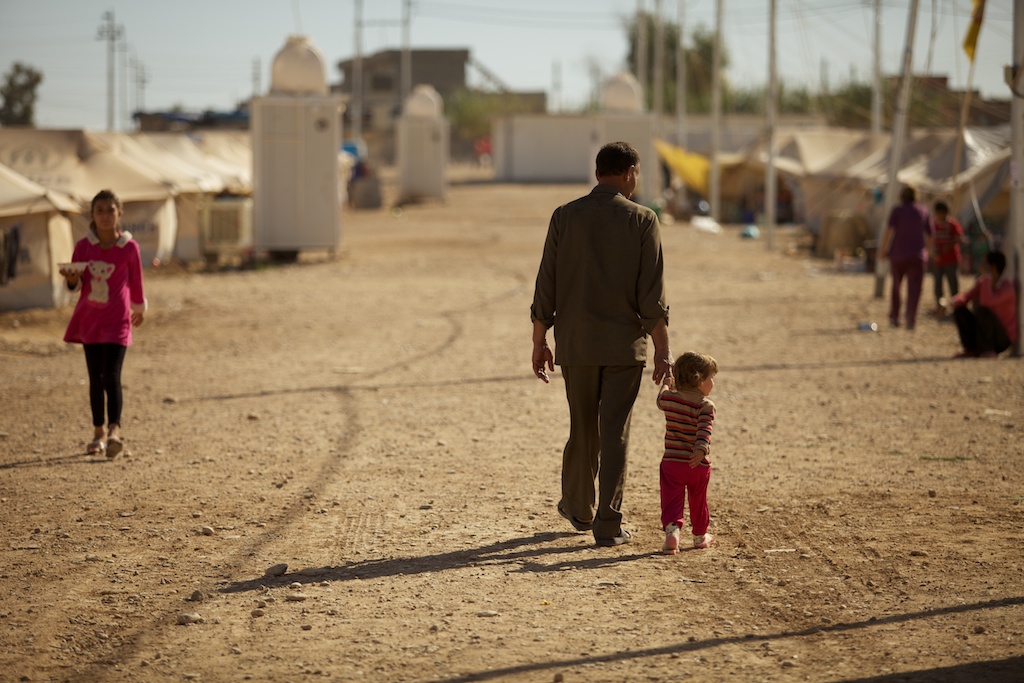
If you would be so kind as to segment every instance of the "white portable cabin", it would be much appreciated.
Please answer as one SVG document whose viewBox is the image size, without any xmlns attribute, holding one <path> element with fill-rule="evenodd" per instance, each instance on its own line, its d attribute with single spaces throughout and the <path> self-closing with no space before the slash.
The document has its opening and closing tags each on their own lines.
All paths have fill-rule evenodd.
<svg viewBox="0 0 1024 683">
<path fill-rule="evenodd" d="M 609 142 L 626 141 L 636 148 L 640 156 L 642 170 L 637 189 L 637 199 L 653 197 L 659 190 L 660 163 L 654 145 L 656 121 L 652 114 L 643 110 L 642 90 L 633 75 L 621 73 L 607 81 L 603 90 L 602 111 L 594 114 L 566 116 L 555 116 L 536 114 L 514 115 L 498 119 L 494 123 L 492 132 L 496 180 L 508 182 L 556 182 L 593 183 L 595 179 L 595 160 L 598 150 Z"/>
<path fill-rule="evenodd" d="M 492 128 L 493 160 L 496 180 L 506 182 L 586 183 L 594 180 L 594 158 L 589 154 L 594 140 L 593 117 L 584 115 L 574 116 L 562 115 L 524 114 L 505 117 L 496 120 Z"/>
<path fill-rule="evenodd" d="M 323 57 L 307 37 L 292 35 L 273 60 L 271 94 L 252 100 L 252 121 L 254 236 L 255 250 L 273 253 L 296 253 L 301 250 L 321 248 L 334 249 L 341 243 L 341 214 L 344 196 L 339 158 L 343 104 L 341 98 L 328 94 Z"/>
<path fill-rule="evenodd" d="M 446 174 L 448 163 L 450 126 L 443 114 L 443 101 L 433 86 L 417 85 L 404 102 L 403 113 L 397 124 L 397 152 L 399 171 L 398 202 L 402 203 L 426 199 L 444 199 L 447 192 Z"/>
<path fill-rule="evenodd" d="M 0 164 L 0 311 L 22 310 L 29 308 L 49 308 L 62 306 L 70 300 L 70 295 L 56 264 L 70 261 L 73 250 L 71 222 L 66 214 L 79 212 L 78 204 L 70 198 L 41 186 Z"/>
</svg>

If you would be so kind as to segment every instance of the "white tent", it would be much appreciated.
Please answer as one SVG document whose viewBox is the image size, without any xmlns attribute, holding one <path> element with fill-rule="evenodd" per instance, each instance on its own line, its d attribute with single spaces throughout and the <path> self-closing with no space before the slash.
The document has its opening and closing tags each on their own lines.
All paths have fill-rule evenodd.
<svg viewBox="0 0 1024 683">
<path fill-rule="evenodd" d="M 223 191 L 233 195 L 250 195 L 252 191 L 251 153 L 238 152 L 229 147 L 235 138 L 200 131 L 192 133 L 154 132 L 132 134 L 134 139 L 151 148 L 159 148 L 195 168 L 215 176 L 223 187 Z M 224 144 L 209 144 L 204 146 L 204 141 L 212 137 L 219 138 Z M 240 137 L 239 141 L 248 151 L 248 137 Z"/>
<path fill-rule="evenodd" d="M 776 139 L 776 167 L 782 180 L 791 187 L 795 196 L 796 220 L 817 233 L 837 215 L 858 215 L 870 224 L 873 233 L 885 218 L 880 193 L 885 188 L 889 174 L 891 138 L 888 134 L 873 136 L 867 131 L 839 129 L 802 130 L 779 133 Z M 967 128 L 962 138 L 959 168 L 953 169 L 958 136 L 956 129 L 915 129 L 909 134 L 904 151 L 904 160 L 897 172 L 898 181 L 917 188 L 919 200 L 929 205 L 939 198 L 949 204 L 952 213 L 966 227 L 982 214 L 994 217 L 1005 216 L 1010 151 L 1008 126 L 988 128 Z M 763 142 L 757 142 L 740 154 L 723 155 L 722 172 L 723 197 L 737 203 L 761 190 L 768 156 Z"/>
<path fill-rule="evenodd" d="M 242 188 L 251 193 L 252 187 L 252 178 L 253 158 L 251 136 L 247 131 L 202 131 L 191 133 L 189 137 L 203 153 L 223 164 L 227 164 L 238 177 Z"/>
<path fill-rule="evenodd" d="M 76 199 L 86 210 L 86 215 L 76 216 L 73 221 L 73 233 L 76 238 L 83 236 L 88 228 L 89 219 L 87 210 L 93 196 L 102 189 L 111 189 L 124 203 L 123 225 L 130 230 L 140 246 L 144 265 L 168 259 L 173 253 L 177 230 L 177 221 L 173 198 L 175 190 L 147 167 L 115 151 L 100 135 L 80 130 L 57 130 L 0 128 L 0 162 L 45 188 L 62 192 Z"/>
<path fill-rule="evenodd" d="M 226 189 L 224 179 L 204 164 L 199 164 L 155 143 L 147 136 L 129 135 L 118 133 L 96 133 L 95 135 L 107 144 L 112 152 L 146 168 L 173 191 L 177 226 L 174 245 L 173 256 L 180 261 L 196 261 L 202 257 L 201 242 L 201 224 L 203 207 L 213 195 Z"/>
<path fill-rule="evenodd" d="M 182 261 L 209 260 L 221 253 L 240 253 L 252 247 L 251 216 L 252 168 L 247 136 L 245 146 L 239 151 L 232 148 L 240 144 L 234 136 L 213 133 L 221 142 L 208 150 L 203 148 L 203 139 L 211 135 L 207 133 L 160 133 L 112 134 L 109 140 L 114 151 L 128 155 L 150 168 L 160 177 L 175 188 L 175 202 L 178 221 L 174 257 Z"/>
<path fill-rule="evenodd" d="M 60 193 L 48 190 L 0 164 L 0 310 L 15 310 L 61 306 L 69 300 L 69 294 L 55 264 L 70 260 L 73 248 L 71 223 L 65 213 L 73 213 L 79 210 L 76 202 Z"/>
</svg>

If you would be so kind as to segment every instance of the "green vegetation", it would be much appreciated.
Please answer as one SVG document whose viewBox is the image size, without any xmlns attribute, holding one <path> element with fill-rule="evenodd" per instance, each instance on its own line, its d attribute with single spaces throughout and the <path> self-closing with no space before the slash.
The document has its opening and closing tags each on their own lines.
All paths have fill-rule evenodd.
<svg viewBox="0 0 1024 683">
<path fill-rule="evenodd" d="M 11 70 L 5 75 L 3 84 L 0 88 L 0 97 L 2 101 L 0 105 L 0 126 L 34 126 L 35 105 L 37 100 L 37 90 L 43 79 L 42 73 L 31 67 L 20 62 L 15 62 Z"/>
<path fill-rule="evenodd" d="M 820 115 L 828 125 L 852 128 L 869 128 L 871 124 L 872 86 L 870 82 L 859 80 L 854 72 L 846 80 L 834 87 L 823 78 L 816 93 L 805 87 L 791 87 L 781 80 L 778 85 L 778 113 L 783 114 Z M 714 45 L 714 31 L 698 24 L 684 49 L 686 70 L 687 113 L 710 114 Z M 955 125 L 959 119 L 960 97 L 932 79 L 918 77 L 914 84 L 910 109 L 910 126 L 920 127 Z M 722 87 L 722 109 L 727 114 L 764 114 L 767 100 L 767 87 L 737 88 L 732 85 L 727 76 L 730 59 L 727 47 L 723 46 L 721 55 Z M 675 113 L 678 63 L 676 47 L 680 30 L 679 25 L 667 20 L 663 27 L 665 59 L 663 101 L 666 113 Z M 640 16 L 646 23 L 647 47 L 645 51 L 647 82 L 645 89 L 648 107 L 653 103 L 652 92 L 655 24 L 653 15 L 645 13 Z M 886 78 L 882 88 L 882 126 L 891 127 L 898 85 L 898 78 Z M 638 73 L 634 50 L 637 40 L 637 22 L 634 18 L 625 26 L 628 37 L 627 67 L 634 74 Z"/>
</svg>

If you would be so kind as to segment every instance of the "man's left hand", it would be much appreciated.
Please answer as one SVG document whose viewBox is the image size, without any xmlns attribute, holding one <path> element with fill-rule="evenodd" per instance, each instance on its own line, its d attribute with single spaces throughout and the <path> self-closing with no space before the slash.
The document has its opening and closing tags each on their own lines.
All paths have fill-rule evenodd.
<svg viewBox="0 0 1024 683">
<path fill-rule="evenodd" d="M 537 377 L 547 383 L 549 383 L 548 371 L 553 371 L 553 355 L 546 343 L 542 345 L 534 345 L 532 360 L 533 371 Z"/>
</svg>

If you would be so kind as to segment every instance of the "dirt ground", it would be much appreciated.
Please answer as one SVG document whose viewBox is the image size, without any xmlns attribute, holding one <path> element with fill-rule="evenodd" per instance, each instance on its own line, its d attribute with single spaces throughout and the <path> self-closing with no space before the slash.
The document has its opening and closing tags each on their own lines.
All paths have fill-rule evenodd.
<svg viewBox="0 0 1024 683">
<path fill-rule="evenodd" d="M 796 230 L 779 228 L 769 251 L 764 240 L 741 240 L 737 225 L 716 236 L 682 223 L 664 225 L 673 352 L 694 348 L 717 356 L 715 466 L 709 496 L 716 547 L 667 557 L 660 550 L 658 471 L 663 425 L 653 382 L 645 381 L 634 414 L 625 517 L 635 541 L 617 548 L 597 548 L 557 515 L 560 457 L 569 424 L 560 374 L 547 386 L 531 376 L 529 306 L 548 217 L 555 206 L 587 191 L 586 185 L 522 186 L 453 183 L 448 202 L 346 214 L 344 246 L 335 256 L 307 254 L 295 265 L 209 272 L 171 268 L 146 272 L 151 311 L 125 361 L 125 430 L 130 455 L 111 460 L 82 455 L 91 434 L 82 352 L 60 340 L 71 309 L 0 313 L 0 680 L 9 681 L 914 681 L 1022 681 L 1024 669 L 1024 365 L 1018 357 L 954 362 L 955 328 L 948 322 L 924 318 L 915 330 L 859 331 L 860 321 L 885 321 L 885 301 L 874 297 L 874 279 L 810 257 Z"/>
</svg>

